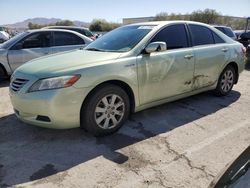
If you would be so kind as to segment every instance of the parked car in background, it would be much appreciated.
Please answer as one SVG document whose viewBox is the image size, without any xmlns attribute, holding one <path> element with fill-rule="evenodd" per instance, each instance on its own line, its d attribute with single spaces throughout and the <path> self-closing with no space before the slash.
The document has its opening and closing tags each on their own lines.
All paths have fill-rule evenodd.
<svg viewBox="0 0 250 188">
<path fill-rule="evenodd" d="M 246 52 L 247 60 L 250 61 L 250 43 L 247 47 Z"/>
<path fill-rule="evenodd" d="M 221 174 L 217 177 L 215 179 L 210 185 L 209 188 L 249 188 L 250 186 L 250 147 L 248 147 L 241 155 L 223 170 Z"/>
<path fill-rule="evenodd" d="M 245 32 L 240 35 L 238 39 L 238 41 L 244 45 L 246 48 L 250 43 L 250 31 L 246 32 Z"/>
<path fill-rule="evenodd" d="M 9 40 L 10 36 L 7 32 L 6 32 L 4 27 L 0 27 L 0 43 L 2 43 L 8 40 Z"/>
<path fill-rule="evenodd" d="M 12 74 L 14 70 L 26 62 L 31 60 L 42 56 L 75 49 L 78 49 L 92 42 L 91 39 L 78 33 L 73 31 L 54 29 L 48 30 L 45 29 L 41 30 L 33 30 L 21 33 L 1 45 L 0 46 L 0 77 L 1 79 Z"/>
<path fill-rule="evenodd" d="M 50 26 L 43 28 L 46 29 L 62 29 L 74 31 L 79 33 L 92 39 L 93 40 L 97 39 L 96 38 L 96 36 L 90 31 L 89 30 L 89 29 L 82 27 L 66 26 Z"/>
<path fill-rule="evenodd" d="M 234 30 L 234 32 L 237 38 L 238 39 L 240 35 L 244 33 L 246 31 L 244 30 Z"/>
<path fill-rule="evenodd" d="M 236 35 L 233 31 L 231 27 L 223 26 L 214 26 L 216 29 L 220 30 L 220 31 L 228 36 L 234 40 L 237 40 L 237 36 Z"/>
<path fill-rule="evenodd" d="M 83 49 L 37 59 L 30 62 L 18 68 L 12 76 L 10 86 L 10 96 L 16 116 L 21 120 L 28 123 L 43 127 L 60 129 L 81 127 L 98 136 L 114 133 L 123 125 L 131 112 L 137 112 L 158 105 L 209 90 L 214 90 L 218 96 L 224 96 L 230 93 L 233 87 L 238 81 L 239 75 L 245 68 L 244 55 L 245 49 L 243 45 L 231 39 L 213 27 L 202 23 L 185 21 L 169 21 L 165 22 L 149 22 L 129 25 L 118 28 L 106 34 Z"/>
</svg>

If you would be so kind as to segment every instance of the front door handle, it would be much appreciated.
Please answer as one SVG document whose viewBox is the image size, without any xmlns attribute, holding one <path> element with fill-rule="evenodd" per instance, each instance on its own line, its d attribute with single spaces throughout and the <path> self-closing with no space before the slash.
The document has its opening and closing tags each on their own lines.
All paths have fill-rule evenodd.
<svg viewBox="0 0 250 188">
<path fill-rule="evenodd" d="M 228 50 L 228 48 L 224 48 L 223 47 L 222 52 L 227 52 Z"/>
<path fill-rule="evenodd" d="M 184 58 L 186 59 L 190 59 L 194 57 L 194 55 L 190 54 L 189 55 L 185 55 Z"/>
</svg>

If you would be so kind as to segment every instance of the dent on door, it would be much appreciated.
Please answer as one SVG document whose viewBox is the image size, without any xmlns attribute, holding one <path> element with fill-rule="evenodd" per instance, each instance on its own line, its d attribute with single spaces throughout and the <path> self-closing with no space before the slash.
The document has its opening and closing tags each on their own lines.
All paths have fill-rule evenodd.
<svg viewBox="0 0 250 188">
<path fill-rule="evenodd" d="M 141 55 L 137 57 L 138 67 L 138 78 L 140 90 L 140 102 L 143 104 L 150 102 L 156 101 L 162 99 L 176 95 L 190 91 L 192 88 L 192 82 L 194 70 L 194 62 L 193 58 L 189 59 L 184 58 L 186 54 L 192 54 L 192 50 L 182 50 L 173 52 L 153 53 L 149 55 Z"/>
<path fill-rule="evenodd" d="M 194 49 L 195 57 L 195 71 L 193 81 L 193 89 L 198 89 L 204 87 L 210 86 L 216 83 L 217 79 L 220 74 L 221 68 L 227 61 L 227 54 L 225 51 L 224 53 L 220 50 L 224 47 L 222 45 L 218 45 L 216 46 L 212 46 L 196 48 Z"/>
</svg>

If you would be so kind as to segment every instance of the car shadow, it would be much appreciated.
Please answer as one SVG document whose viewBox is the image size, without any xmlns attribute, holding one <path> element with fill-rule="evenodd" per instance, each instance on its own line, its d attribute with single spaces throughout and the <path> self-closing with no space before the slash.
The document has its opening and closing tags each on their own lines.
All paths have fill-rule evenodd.
<svg viewBox="0 0 250 188">
<path fill-rule="evenodd" d="M 40 179 L 69 169 L 75 166 L 96 158 L 102 156 L 118 164 L 122 164 L 130 160 L 129 156 L 119 153 L 119 149 L 135 144 L 144 140 L 172 130 L 192 122 L 227 107 L 238 100 L 241 95 L 238 91 L 232 91 L 227 97 L 217 97 L 209 93 L 205 93 L 163 105 L 134 114 L 130 118 L 122 128 L 116 133 L 107 137 L 96 138 L 79 129 L 63 130 L 54 130 L 41 128 L 32 126 L 19 122 L 13 114 L 0 118 L 0 187 L 5 187 Z"/>
</svg>

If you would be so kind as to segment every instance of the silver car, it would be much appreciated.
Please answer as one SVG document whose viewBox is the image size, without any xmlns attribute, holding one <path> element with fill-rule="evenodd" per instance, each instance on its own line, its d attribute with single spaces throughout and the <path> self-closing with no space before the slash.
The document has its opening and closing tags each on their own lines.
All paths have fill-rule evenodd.
<svg viewBox="0 0 250 188">
<path fill-rule="evenodd" d="M 8 41 L 0 45 L 0 80 L 12 74 L 14 70 L 26 62 L 31 60 L 42 56 L 71 50 L 78 49 L 92 42 L 91 39 L 76 32 L 67 30 L 53 29 L 45 29 L 41 30 L 33 30 L 21 33 Z"/>
</svg>

